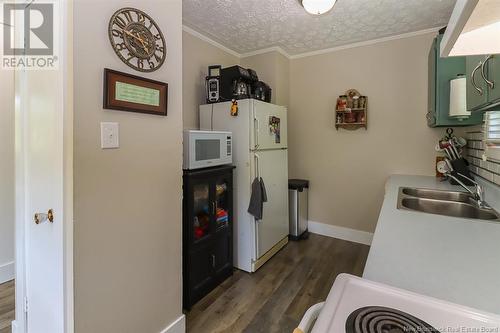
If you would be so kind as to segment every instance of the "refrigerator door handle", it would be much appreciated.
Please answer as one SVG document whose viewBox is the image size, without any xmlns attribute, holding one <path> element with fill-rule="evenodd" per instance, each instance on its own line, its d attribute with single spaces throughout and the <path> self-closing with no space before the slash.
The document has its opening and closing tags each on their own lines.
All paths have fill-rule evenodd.
<svg viewBox="0 0 500 333">
<path fill-rule="evenodd" d="M 258 220 L 253 217 L 254 223 L 254 232 L 255 236 L 254 238 L 255 242 L 254 243 L 255 247 L 254 252 L 254 260 L 258 260 L 259 238 L 258 236 L 259 232 Z M 260 178 L 260 156 L 256 153 L 254 153 L 255 167 L 255 175 L 259 180 Z"/>
<path fill-rule="evenodd" d="M 256 176 L 256 177 L 260 179 L 260 159 L 259 155 L 255 153 L 254 155 L 255 157 L 255 162 L 256 170 L 255 168 Z"/>
<path fill-rule="evenodd" d="M 259 147 L 259 136 L 260 126 L 260 122 L 258 118 L 254 117 L 254 138 L 255 148 L 253 149 L 258 149 Z"/>
</svg>

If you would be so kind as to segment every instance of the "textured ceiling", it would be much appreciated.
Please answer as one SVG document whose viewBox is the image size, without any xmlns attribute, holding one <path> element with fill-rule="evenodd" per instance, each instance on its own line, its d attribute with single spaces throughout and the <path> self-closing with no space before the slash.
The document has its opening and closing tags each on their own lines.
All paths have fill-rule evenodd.
<svg viewBox="0 0 500 333">
<path fill-rule="evenodd" d="M 239 53 L 246 53 L 270 47 L 280 47 L 291 55 L 340 46 L 348 44 L 392 36 L 446 25 L 453 9 L 456 0 L 338 0 L 332 11 L 321 16 L 313 16 L 306 13 L 297 0 L 183 0 L 183 20 L 185 25 L 231 49 Z"/>
</svg>

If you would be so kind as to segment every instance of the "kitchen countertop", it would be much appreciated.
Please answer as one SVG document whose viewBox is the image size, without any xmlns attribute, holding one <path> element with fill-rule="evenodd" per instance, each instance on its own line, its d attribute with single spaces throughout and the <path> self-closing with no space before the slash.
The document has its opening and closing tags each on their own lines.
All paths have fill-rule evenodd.
<svg viewBox="0 0 500 333">
<path fill-rule="evenodd" d="M 363 276 L 368 279 L 489 312 L 500 314 L 500 223 L 436 215 L 397 209 L 397 200 L 399 187 L 412 187 L 463 191 L 461 187 L 451 185 L 447 182 L 441 182 L 434 177 L 420 176 L 393 175 L 386 183 L 385 196 Z M 494 193 L 488 188 L 485 200 L 498 211 L 500 203 L 498 199 L 499 193 Z"/>
</svg>

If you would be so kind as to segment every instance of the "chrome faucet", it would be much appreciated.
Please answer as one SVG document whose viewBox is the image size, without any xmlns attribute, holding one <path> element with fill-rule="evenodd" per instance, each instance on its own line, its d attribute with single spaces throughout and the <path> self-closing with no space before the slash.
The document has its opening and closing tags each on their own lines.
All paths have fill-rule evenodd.
<svg viewBox="0 0 500 333">
<path fill-rule="evenodd" d="M 477 204 L 480 208 L 490 208 L 490 206 L 485 202 L 484 197 L 484 190 L 482 186 L 474 180 L 460 173 L 456 172 L 456 174 L 465 179 L 473 183 L 475 188 L 472 190 L 466 185 L 457 177 L 452 174 L 451 172 L 447 172 L 445 175 L 450 178 L 454 180 L 461 186 L 470 193 Z"/>
</svg>

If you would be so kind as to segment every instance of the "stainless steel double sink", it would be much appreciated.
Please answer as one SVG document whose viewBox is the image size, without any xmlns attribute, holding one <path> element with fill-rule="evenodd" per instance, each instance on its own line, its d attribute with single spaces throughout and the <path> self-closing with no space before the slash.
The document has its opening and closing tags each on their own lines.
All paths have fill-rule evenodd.
<svg viewBox="0 0 500 333">
<path fill-rule="evenodd" d="M 451 191 L 404 187 L 399 187 L 397 209 L 416 211 L 425 213 L 449 216 L 463 218 L 487 220 L 500 222 L 500 214 L 493 209 L 489 208 L 480 208 L 469 193 L 457 191 Z"/>
</svg>

